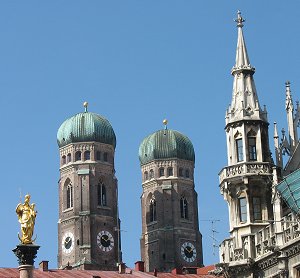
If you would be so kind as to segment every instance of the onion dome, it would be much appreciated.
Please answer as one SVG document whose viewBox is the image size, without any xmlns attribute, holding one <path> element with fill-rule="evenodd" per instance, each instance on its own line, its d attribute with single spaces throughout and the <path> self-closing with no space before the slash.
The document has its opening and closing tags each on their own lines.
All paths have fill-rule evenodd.
<svg viewBox="0 0 300 278">
<path fill-rule="evenodd" d="M 79 113 L 68 119 L 64 121 L 58 130 L 57 134 L 57 138 L 58 146 L 61 147 L 71 143 L 84 142 L 90 142 L 94 141 L 97 142 L 112 145 L 115 149 L 116 145 L 116 137 L 113 129 L 111 125 L 107 119 L 95 113 L 88 112 L 87 109 L 88 103 L 84 102 L 85 112 Z"/>
<path fill-rule="evenodd" d="M 164 130 L 159 130 L 148 136 L 143 140 L 139 148 L 139 157 L 141 165 L 145 164 L 153 160 L 160 159 L 181 159 L 190 161 L 195 162 L 195 155 L 193 145 L 189 138 L 181 133 L 175 130 L 163 129 Z"/>
</svg>

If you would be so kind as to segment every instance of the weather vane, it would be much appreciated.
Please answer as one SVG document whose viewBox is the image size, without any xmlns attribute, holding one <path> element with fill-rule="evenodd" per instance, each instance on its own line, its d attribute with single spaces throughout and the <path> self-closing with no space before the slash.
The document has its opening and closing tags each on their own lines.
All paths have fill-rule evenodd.
<svg viewBox="0 0 300 278">
<path fill-rule="evenodd" d="M 238 9 L 237 15 L 237 19 L 233 20 L 237 23 L 237 27 L 243 27 L 243 25 L 244 27 L 243 22 L 245 22 L 245 21 L 241 15 L 241 11 L 239 10 Z"/>
</svg>

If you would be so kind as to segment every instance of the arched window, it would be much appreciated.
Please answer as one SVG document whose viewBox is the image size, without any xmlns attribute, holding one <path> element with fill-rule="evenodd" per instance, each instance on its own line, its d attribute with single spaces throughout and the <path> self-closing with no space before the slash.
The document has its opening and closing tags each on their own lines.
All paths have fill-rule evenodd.
<svg viewBox="0 0 300 278">
<path fill-rule="evenodd" d="M 190 174 L 189 169 L 186 169 L 185 172 L 185 177 L 188 178 L 190 177 Z"/>
<path fill-rule="evenodd" d="M 108 154 L 106 151 L 103 155 L 103 159 L 106 163 L 108 160 Z"/>
<path fill-rule="evenodd" d="M 102 152 L 98 151 L 96 153 L 96 160 L 101 160 L 101 153 Z"/>
<path fill-rule="evenodd" d="M 149 208 L 149 212 L 150 216 L 149 214 L 150 217 L 149 218 L 150 222 L 152 222 L 156 221 L 156 202 L 154 198 L 153 197 L 150 201 Z"/>
<path fill-rule="evenodd" d="M 61 161 L 62 165 L 66 164 L 66 156 L 64 155 L 63 154 L 62 159 Z"/>
<path fill-rule="evenodd" d="M 154 178 L 154 172 L 152 168 L 149 173 L 149 178 L 152 179 Z"/>
<path fill-rule="evenodd" d="M 181 168 L 179 168 L 179 176 L 182 177 L 183 177 L 183 169 Z"/>
<path fill-rule="evenodd" d="M 68 153 L 67 156 L 67 163 L 70 163 L 71 161 L 71 153 Z"/>
<path fill-rule="evenodd" d="M 105 185 L 103 183 L 99 183 L 98 186 L 97 190 L 98 192 L 97 191 L 98 201 L 98 205 L 101 206 L 107 206 L 107 202 L 106 191 Z"/>
<path fill-rule="evenodd" d="M 174 168 L 170 167 L 168 169 L 168 176 L 173 176 L 173 169 Z"/>
<path fill-rule="evenodd" d="M 164 176 L 164 168 L 159 168 L 159 175 L 160 177 Z"/>
<path fill-rule="evenodd" d="M 186 219 L 188 219 L 188 203 L 185 197 L 182 197 L 180 200 L 180 206 L 181 218 Z"/>
<path fill-rule="evenodd" d="M 146 170 L 144 173 L 144 179 L 145 181 L 148 180 L 148 172 Z"/>
<path fill-rule="evenodd" d="M 90 160 L 90 151 L 85 151 L 84 154 L 84 160 Z"/>
<path fill-rule="evenodd" d="M 81 152 L 79 151 L 78 150 L 75 154 L 75 161 L 80 161 L 81 159 Z"/>
<path fill-rule="evenodd" d="M 65 184 L 66 196 L 66 209 L 74 207 L 73 206 L 73 187 L 70 181 L 71 180 L 67 180 Z"/>
</svg>

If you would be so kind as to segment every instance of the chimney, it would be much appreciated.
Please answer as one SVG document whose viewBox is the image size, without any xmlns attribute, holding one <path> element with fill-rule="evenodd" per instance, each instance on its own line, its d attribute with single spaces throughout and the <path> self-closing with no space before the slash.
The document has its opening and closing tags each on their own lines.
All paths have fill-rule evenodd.
<svg viewBox="0 0 300 278">
<path fill-rule="evenodd" d="M 126 267 L 125 263 L 119 263 L 118 267 L 119 269 L 119 274 L 125 274 Z"/>
<path fill-rule="evenodd" d="M 182 274 L 182 269 L 180 268 L 175 268 L 170 272 L 173 274 Z"/>
<path fill-rule="evenodd" d="M 42 271 L 48 271 L 48 262 L 50 261 L 41 261 L 39 264 L 39 270 Z"/>
<path fill-rule="evenodd" d="M 144 272 L 144 261 L 139 261 L 135 262 L 135 271 L 139 271 Z"/>
</svg>

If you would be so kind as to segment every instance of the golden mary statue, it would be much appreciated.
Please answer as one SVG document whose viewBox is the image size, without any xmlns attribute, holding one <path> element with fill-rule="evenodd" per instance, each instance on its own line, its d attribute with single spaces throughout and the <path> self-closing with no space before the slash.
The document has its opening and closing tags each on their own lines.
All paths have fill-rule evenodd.
<svg viewBox="0 0 300 278">
<path fill-rule="evenodd" d="M 36 210 L 35 212 L 35 205 L 33 202 L 30 206 L 30 196 L 28 193 L 26 196 L 25 194 L 25 199 L 24 204 L 19 203 L 16 208 L 16 212 L 18 216 L 18 221 L 20 222 L 21 226 L 22 238 L 18 233 L 18 236 L 22 244 L 31 244 L 35 241 L 32 238 L 34 230 L 35 220 L 37 212 Z"/>
</svg>

